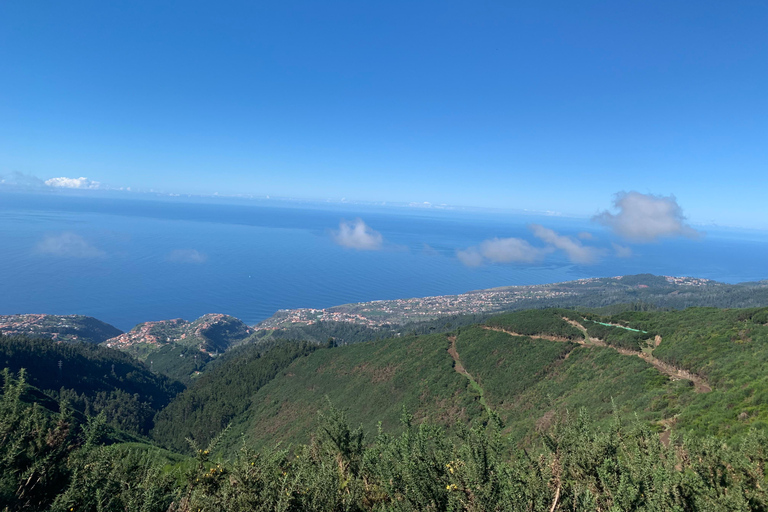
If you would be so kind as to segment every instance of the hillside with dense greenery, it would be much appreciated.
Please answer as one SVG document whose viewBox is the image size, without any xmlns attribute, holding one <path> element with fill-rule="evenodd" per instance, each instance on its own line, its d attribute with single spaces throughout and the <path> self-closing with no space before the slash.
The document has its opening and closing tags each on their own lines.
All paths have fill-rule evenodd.
<svg viewBox="0 0 768 512">
<path fill-rule="evenodd" d="M 183 390 L 183 385 L 164 376 L 153 373 L 148 368 L 125 353 L 91 344 L 79 343 L 56 343 L 50 340 L 29 338 L 18 336 L 12 337 L 0 336 L 0 367 L 15 373 L 25 368 L 27 382 L 56 399 L 64 399 L 76 410 L 88 416 L 104 413 L 107 423 L 132 433 L 148 434 L 153 425 L 153 419 L 156 413 L 167 405 L 176 394 Z"/>
<path fill-rule="evenodd" d="M 550 337 L 562 341 L 575 341 L 583 338 L 582 332 L 576 327 L 568 323 L 566 316 L 579 317 L 575 312 L 556 309 L 546 309 L 544 310 L 528 310 L 494 316 L 485 322 L 486 326 L 494 328 L 510 333 L 525 336 Z"/>
<path fill-rule="evenodd" d="M 619 413 L 632 418 L 638 411 L 642 419 L 658 422 L 676 413 L 678 402 L 687 400 L 694 391 L 685 383 L 674 382 L 640 358 L 625 356 L 605 347 L 583 347 L 573 342 L 560 342 L 516 336 L 477 327 L 463 328 L 454 341 L 459 362 L 450 355 L 451 337 L 442 334 L 405 338 L 319 351 L 291 365 L 253 396 L 248 414 L 234 422 L 231 438 L 253 439 L 257 445 L 279 441 L 307 442 L 306 436 L 316 425 L 317 417 L 306 413 L 320 410 L 324 397 L 349 408 L 350 421 L 372 431 L 379 420 L 385 427 L 395 428 L 403 404 L 421 421 L 427 420 L 451 429 L 457 421 L 469 425 L 487 420 L 487 411 L 494 411 L 507 426 L 504 431 L 523 444 L 532 440 L 539 428 L 550 424 L 566 411 L 585 406 L 600 420 L 610 415 L 612 397 L 620 407 Z M 676 398 L 660 408 L 658 400 Z M 456 370 L 460 364 L 468 375 Z"/>
<path fill-rule="evenodd" d="M 761 310 L 695 310 L 664 312 L 626 312 L 609 318 L 563 309 L 518 311 L 493 317 L 482 325 L 463 327 L 451 333 L 401 337 L 335 348 L 321 348 L 269 373 L 270 378 L 254 377 L 258 390 L 248 394 L 240 376 L 228 385 L 227 364 L 219 365 L 216 378 L 201 379 L 179 398 L 186 400 L 183 415 L 163 413 L 157 432 L 165 432 L 158 440 L 177 449 L 183 449 L 184 438 L 194 433 L 205 440 L 232 421 L 225 445 L 233 446 L 242 438 L 258 447 L 279 441 L 304 442 L 317 423 L 315 412 L 321 409 L 325 400 L 348 407 L 350 420 L 372 431 L 379 421 L 387 428 L 396 428 L 403 404 L 421 421 L 428 420 L 452 430 L 456 421 L 469 425 L 487 420 L 487 413 L 495 413 L 505 424 L 503 432 L 523 447 L 537 440 L 537 433 L 567 412 L 585 407 L 600 425 L 614 412 L 622 417 L 642 420 L 667 436 L 676 431 L 718 435 L 734 439 L 754 425 L 762 426 L 768 406 L 762 402 L 760 389 L 768 389 L 763 370 L 768 353 Z M 238 414 L 203 415 L 205 399 L 191 397 L 227 394 L 229 389 Z M 173 434 L 171 417 L 188 425 L 184 434 Z M 699 359 L 689 361 L 683 357 L 685 350 Z M 215 418 L 212 423 L 202 428 L 203 418 Z"/>
<path fill-rule="evenodd" d="M 29 364 L 28 376 L 6 373 L 0 417 L 0 507 L 85 510 L 413 510 L 766 510 L 768 482 L 764 473 L 768 399 L 768 308 L 727 310 L 696 308 L 683 311 L 625 311 L 610 315 L 554 309 L 514 312 L 442 333 L 402 336 L 344 346 L 290 342 L 242 345 L 209 362 L 208 369 L 185 390 L 127 356 L 95 346 L 6 338 L 2 362 L 16 372 L 21 360 Z M 83 409 L 76 398 L 111 389 L 113 402 L 132 392 L 139 403 L 155 404 L 151 388 L 171 402 L 156 415 L 151 436 L 160 446 L 120 442 L 120 430 L 144 432 L 133 424 L 116 421 L 109 407 Z M 72 366 L 81 370 L 67 388 L 52 386 Z M 44 369 L 61 359 L 63 373 L 45 374 Z"/>
<path fill-rule="evenodd" d="M 514 449 L 500 432 L 498 423 L 492 416 L 485 427 L 463 428 L 449 437 L 441 427 L 427 423 L 415 424 L 411 415 L 403 413 L 397 434 L 380 429 L 375 435 L 352 427 L 343 411 L 326 407 L 310 442 L 287 450 L 272 446 L 257 452 L 244 448 L 227 459 L 214 456 L 215 443 L 195 449 L 194 458 L 181 457 L 145 444 L 115 443 L 99 417 L 83 424 L 66 412 L 48 414 L 20 400 L 25 383 L 6 376 L 0 403 L 0 506 L 6 510 L 187 512 L 204 510 L 249 511 L 403 511 L 426 510 L 488 511 L 592 511 L 596 510 L 705 511 L 765 510 L 768 505 L 764 468 L 768 460 L 766 433 L 753 430 L 740 443 L 728 445 L 715 438 L 673 439 L 668 447 L 642 423 L 623 423 L 616 415 L 607 427 L 597 427 L 584 411 L 564 417 L 542 433 L 543 446 L 535 452 Z"/>
<path fill-rule="evenodd" d="M 206 444 L 220 433 L 234 418 L 246 412 L 251 402 L 251 397 L 296 359 L 311 354 L 317 347 L 304 343 L 285 343 L 263 354 L 256 346 L 243 347 L 230 361 L 226 361 L 200 378 L 193 386 L 182 393 L 167 407 L 157 415 L 153 437 L 165 445 L 178 451 L 185 451 L 189 448 L 186 439 L 191 438 L 202 444 Z"/>
<path fill-rule="evenodd" d="M 725 310 L 710 308 L 694 308 L 682 312 L 678 311 L 651 313 L 634 312 L 617 315 L 612 321 L 638 329 L 659 334 L 661 341 L 653 350 L 653 355 L 660 360 L 688 371 L 706 380 L 713 390 L 705 396 L 698 396 L 679 416 L 679 424 L 695 428 L 697 432 L 728 436 L 743 432 L 751 427 L 766 428 L 768 424 L 768 308 Z"/>
</svg>

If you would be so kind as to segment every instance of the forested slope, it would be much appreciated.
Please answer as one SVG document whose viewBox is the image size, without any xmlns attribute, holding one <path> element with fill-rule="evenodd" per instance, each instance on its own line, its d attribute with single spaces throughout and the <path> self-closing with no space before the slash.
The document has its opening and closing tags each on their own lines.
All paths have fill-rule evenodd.
<svg viewBox="0 0 768 512">
<path fill-rule="evenodd" d="M 248 385 L 244 382 L 261 380 L 246 373 L 263 363 L 255 359 L 252 366 L 234 364 L 217 367 L 217 375 L 206 375 L 181 395 L 158 417 L 157 438 L 170 446 L 181 446 L 184 441 L 180 434 L 171 435 L 182 421 L 196 432 L 210 419 L 206 405 L 192 398 L 210 394 L 236 396 L 242 415 L 231 417 L 233 425 L 227 437 L 230 446 L 237 446 L 243 434 L 250 444 L 264 446 L 279 441 L 306 442 L 308 433 L 318 424 L 317 412 L 327 406 L 327 401 L 348 407 L 351 421 L 373 431 L 380 420 L 388 428 L 397 427 L 404 406 L 420 421 L 427 419 L 448 426 L 457 421 L 468 422 L 481 417 L 482 409 L 477 394 L 469 390 L 467 380 L 453 370 L 453 362 L 446 350 L 448 345 L 445 335 L 427 335 L 356 344 L 344 347 L 317 349 L 306 357 L 299 357 L 276 373 L 273 378 L 250 393 L 241 393 Z M 266 359 L 281 346 L 262 357 Z M 210 434 L 206 432 L 202 439 L 208 439 Z"/>
<path fill-rule="evenodd" d="M 37 339 L 18 336 L 8 337 L 0 335 L 0 368 L 6 368 L 15 373 L 25 368 L 27 382 L 57 399 L 64 398 L 75 408 L 87 415 L 94 415 L 104 411 L 108 422 L 119 428 L 136 433 L 147 434 L 152 427 L 154 415 L 169 403 L 173 397 L 183 389 L 183 385 L 164 376 L 152 373 L 147 367 L 125 353 L 86 343 L 56 343 L 47 339 Z"/>
<path fill-rule="evenodd" d="M 660 431 L 710 433 L 736 439 L 752 426 L 761 427 L 768 411 L 765 363 L 768 359 L 763 310 L 719 310 L 697 309 L 667 312 L 627 312 L 607 318 L 560 308 L 517 312 L 492 317 L 485 324 L 460 328 L 452 333 L 402 337 L 335 348 L 323 348 L 248 378 L 249 366 L 218 362 L 216 378 L 202 378 L 162 414 L 156 434 L 166 445 L 183 450 L 185 436 L 199 437 L 204 441 L 232 422 L 227 438 L 230 446 L 242 437 L 258 447 L 278 441 L 304 442 L 318 421 L 315 414 L 327 400 L 348 408 L 351 421 L 372 430 L 380 420 L 385 427 L 395 428 L 403 405 L 420 421 L 429 420 L 452 429 L 454 423 L 473 424 L 486 421 L 490 410 L 505 423 L 504 433 L 523 445 L 535 441 L 538 432 L 567 412 L 585 407 L 599 423 L 613 414 L 640 419 Z M 209 414 L 211 403 L 227 403 L 226 411 Z M 228 368 L 239 376 L 233 379 L 227 378 Z M 259 383 L 250 388 L 244 381 Z"/>
<path fill-rule="evenodd" d="M 285 343 L 263 354 L 256 346 L 243 347 L 237 355 L 204 375 L 189 388 L 176 397 L 174 401 L 157 415 L 152 437 L 162 444 L 180 452 L 188 451 L 189 447 L 186 439 L 190 438 L 201 444 L 206 444 L 223 430 L 232 420 L 245 413 L 251 405 L 254 395 L 294 360 L 309 355 L 315 350 L 316 346 L 304 343 Z"/>
</svg>

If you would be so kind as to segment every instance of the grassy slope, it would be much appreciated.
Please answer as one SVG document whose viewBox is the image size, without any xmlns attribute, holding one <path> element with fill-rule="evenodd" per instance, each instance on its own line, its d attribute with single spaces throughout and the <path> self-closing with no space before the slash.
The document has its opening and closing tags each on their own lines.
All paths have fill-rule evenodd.
<svg viewBox="0 0 768 512">
<path fill-rule="evenodd" d="M 469 329 L 463 329 L 457 340 L 457 347 L 465 368 L 475 377 L 483 388 L 490 406 L 498 413 L 508 426 L 507 431 L 517 440 L 528 440 L 537 429 L 548 427 L 557 415 L 584 407 L 597 419 L 607 418 L 612 410 L 612 398 L 623 413 L 647 420 L 660 420 L 677 412 L 681 403 L 690 400 L 693 391 L 688 383 L 671 381 L 646 362 L 638 358 L 621 355 L 609 348 L 580 346 L 576 344 L 518 337 L 474 327 Z"/>
<path fill-rule="evenodd" d="M 451 336 L 444 334 L 405 337 L 317 351 L 281 369 L 256 392 L 248 396 L 242 413 L 233 417 L 233 426 L 226 438 L 230 448 L 244 436 L 248 443 L 263 446 L 277 441 L 303 442 L 318 423 L 317 412 L 325 407 L 325 396 L 336 406 L 348 409 L 351 422 L 374 432 L 377 422 L 396 431 L 403 404 L 420 420 L 427 418 L 450 427 L 455 421 L 476 422 L 487 418 L 478 389 L 489 407 L 500 415 L 513 439 L 525 444 L 535 438 L 536 431 L 551 424 L 558 415 L 585 407 L 599 422 L 609 417 L 614 403 L 621 416 L 673 426 L 677 431 L 721 435 L 725 438 L 742 435 L 750 426 L 765 427 L 768 416 L 768 331 L 766 310 L 716 310 L 694 309 L 683 312 L 626 313 L 598 320 L 622 324 L 648 331 L 635 341 L 633 332 L 606 325 L 600 329 L 615 346 L 630 345 L 667 363 L 701 374 L 713 388 L 713 392 L 698 394 L 689 380 L 673 380 L 641 357 L 619 353 L 613 346 L 580 345 L 576 328 L 561 319 L 563 315 L 589 325 L 587 320 L 573 311 L 549 310 L 500 316 L 488 324 L 516 332 L 540 331 L 561 341 L 514 336 L 476 326 L 460 328 L 455 344 L 460 362 L 478 384 L 476 389 L 465 375 L 456 372 L 449 350 Z M 656 333 L 664 337 L 659 347 L 652 347 Z M 226 386 L 217 391 L 228 394 Z"/>
<path fill-rule="evenodd" d="M 336 406 L 349 408 L 349 417 L 352 425 L 361 424 L 370 432 L 374 432 L 379 420 L 386 429 L 397 429 L 404 405 L 419 421 L 426 418 L 448 426 L 458 420 L 465 421 L 482 416 L 483 410 L 477 393 L 470 389 L 468 380 L 453 370 L 453 361 L 447 351 L 449 343 L 445 335 L 428 335 L 416 337 L 396 338 L 373 343 L 363 343 L 341 348 L 319 350 L 307 357 L 297 360 L 253 397 L 253 405 L 248 415 L 235 425 L 229 437 L 235 441 L 243 434 L 257 445 L 268 445 L 275 441 L 305 441 L 318 420 L 317 412 L 325 407 L 325 396 Z"/>
<path fill-rule="evenodd" d="M 449 340 L 445 335 L 428 335 L 317 351 L 310 356 L 296 361 L 254 396 L 254 406 L 234 426 L 230 441 L 244 436 L 259 446 L 277 441 L 302 442 L 317 425 L 317 412 L 323 408 L 326 396 L 336 405 L 349 408 L 350 421 L 373 433 L 379 420 L 386 429 L 397 429 L 403 404 L 420 420 L 428 418 L 449 427 L 456 422 L 482 421 L 485 417 L 478 392 L 472 388 L 468 379 L 454 370 L 453 361 L 447 351 Z M 612 410 L 612 397 L 625 415 L 652 421 L 664 419 L 678 412 L 694 395 L 688 382 L 673 382 L 641 359 L 621 355 L 609 348 L 583 347 L 571 342 L 557 342 L 513 336 L 476 327 L 462 329 L 456 344 L 463 365 L 483 389 L 486 402 L 509 425 L 507 430 L 516 440 L 528 442 L 539 427 L 547 427 L 558 414 L 586 407 L 598 419 L 608 418 Z"/>
<path fill-rule="evenodd" d="M 634 327 L 660 333 L 664 341 L 652 352 L 657 358 L 691 371 L 707 379 L 713 390 L 710 394 L 696 396 L 690 406 L 680 414 L 679 423 L 681 427 L 694 430 L 700 434 L 737 435 L 751 427 L 768 428 L 768 308 L 741 310 L 721 310 L 710 308 L 694 308 L 681 312 L 677 311 L 651 314 L 643 313 L 624 314 L 617 317 Z"/>
</svg>

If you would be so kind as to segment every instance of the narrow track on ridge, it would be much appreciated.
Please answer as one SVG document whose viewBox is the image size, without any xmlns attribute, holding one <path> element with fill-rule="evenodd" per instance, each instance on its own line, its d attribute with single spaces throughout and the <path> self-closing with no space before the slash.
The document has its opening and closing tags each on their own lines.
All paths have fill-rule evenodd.
<svg viewBox="0 0 768 512">
<path fill-rule="evenodd" d="M 583 346 L 597 346 L 609 348 L 616 351 L 622 355 L 639 357 L 656 368 L 657 370 L 675 380 L 687 380 L 693 382 L 695 391 L 701 393 L 706 393 L 712 391 L 711 387 L 703 378 L 688 371 L 674 366 L 658 359 L 649 353 L 616 347 L 607 344 L 602 340 L 589 336 L 586 328 L 580 323 L 562 316 L 562 319 L 580 330 L 584 336 L 584 340 L 570 340 L 553 336 L 540 335 L 536 336 L 527 336 L 500 328 L 487 326 L 481 326 L 485 329 L 499 332 L 503 332 L 512 336 L 522 336 L 534 339 L 542 339 L 559 342 L 574 341 Z M 654 341 L 654 345 L 657 346 L 661 343 L 661 337 L 657 335 Z"/>
<path fill-rule="evenodd" d="M 454 361 L 454 370 L 468 379 L 472 388 L 478 392 L 480 402 L 485 408 L 489 415 L 493 412 L 491 408 L 486 401 L 483 388 L 465 368 L 462 364 L 456 347 L 456 336 L 448 336 L 448 340 L 450 341 L 450 345 L 447 350 L 453 359 Z"/>
</svg>

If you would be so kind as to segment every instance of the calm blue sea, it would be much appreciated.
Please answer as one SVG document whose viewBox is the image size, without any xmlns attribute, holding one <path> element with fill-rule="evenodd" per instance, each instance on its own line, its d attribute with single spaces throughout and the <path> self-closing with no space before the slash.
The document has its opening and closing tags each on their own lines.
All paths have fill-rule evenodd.
<svg viewBox="0 0 768 512">
<path fill-rule="evenodd" d="M 613 235 L 588 220 L 518 214 L 354 206 L 338 204 L 299 204 L 271 201 L 224 201 L 181 199 L 140 199 L 0 193 L 0 314 L 36 313 L 92 315 L 126 331 L 141 321 L 177 318 L 193 319 L 210 311 L 231 314 L 253 325 L 282 308 L 325 307 L 352 302 L 458 293 L 497 286 L 548 283 L 582 278 L 644 273 L 698 276 L 732 283 L 768 278 L 768 232 L 707 228 L 702 240 L 679 239 L 632 247 L 632 258 L 616 258 L 610 250 Z M 539 246 L 527 226 L 536 222 L 567 236 L 590 231 L 594 238 L 583 243 L 605 248 L 607 254 L 596 264 L 574 266 L 563 253 L 552 253 L 540 264 L 495 264 L 468 268 L 457 259 L 455 252 L 494 237 L 522 237 Z M 385 238 L 381 251 L 358 251 L 337 245 L 331 235 L 341 220 L 360 218 Z"/>
</svg>

